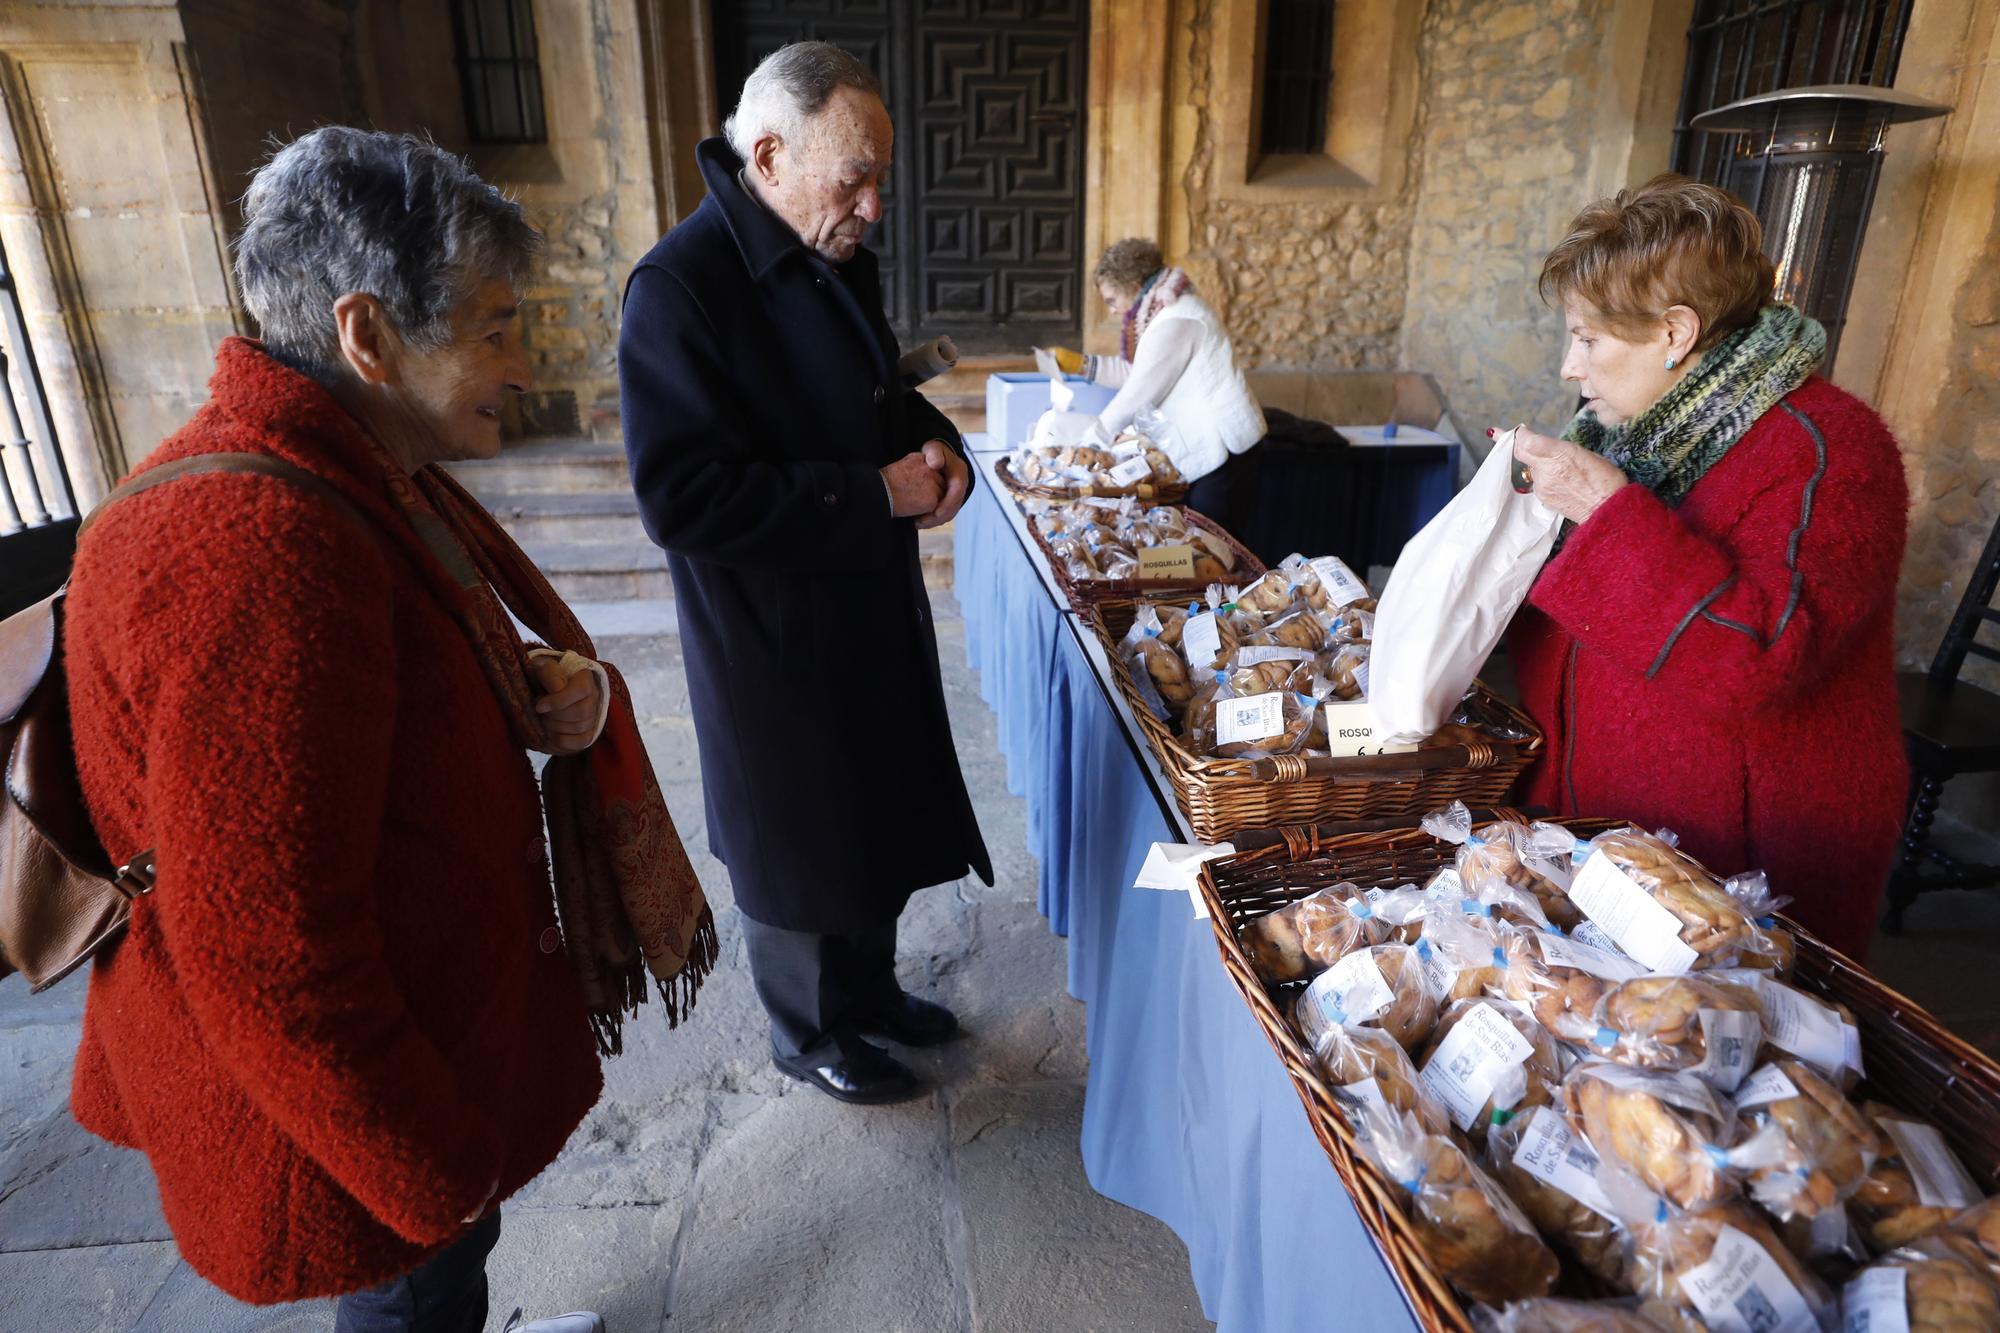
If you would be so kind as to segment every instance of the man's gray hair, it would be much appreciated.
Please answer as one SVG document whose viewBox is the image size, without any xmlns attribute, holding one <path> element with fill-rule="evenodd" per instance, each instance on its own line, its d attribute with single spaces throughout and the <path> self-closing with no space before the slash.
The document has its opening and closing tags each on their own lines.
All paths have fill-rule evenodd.
<svg viewBox="0 0 2000 1333">
<path fill-rule="evenodd" d="M 521 286 L 539 252 L 542 237 L 526 220 L 519 205 L 478 177 L 462 159 L 416 136 L 326 126 L 284 145 L 254 176 L 244 199 L 245 225 L 235 244 L 235 267 L 243 301 L 260 326 L 263 342 L 272 356 L 324 380 L 343 365 L 332 305 L 340 296 L 359 291 L 376 297 L 405 341 L 422 350 L 437 350 L 450 342 L 449 311 L 481 280 L 498 277 Z"/>
<path fill-rule="evenodd" d="M 848 86 L 880 98 L 880 84 L 864 63 L 840 48 L 824 42 L 799 42 L 781 48 L 763 59 L 745 81 L 736 109 L 724 122 L 723 133 L 735 153 L 747 163 L 758 138 L 773 132 L 783 141 L 796 146 L 805 143 L 807 125 L 824 107 L 837 89 Z"/>
</svg>

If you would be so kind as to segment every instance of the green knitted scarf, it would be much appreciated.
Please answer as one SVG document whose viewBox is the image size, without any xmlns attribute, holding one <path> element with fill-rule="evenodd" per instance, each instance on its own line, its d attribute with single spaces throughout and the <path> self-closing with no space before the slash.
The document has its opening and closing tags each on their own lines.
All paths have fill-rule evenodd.
<svg viewBox="0 0 2000 1333">
<path fill-rule="evenodd" d="M 1761 416 L 1805 381 L 1824 358 L 1827 340 L 1823 326 L 1786 304 L 1764 306 L 1754 323 L 1727 336 L 1703 355 L 1697 365 L 1650 407 L 1622 426 L 1603 426 L 1589 408 L 1578 413 L 1562 436 L 1616 463 L 1632 481 L 1648 488 L 1670 507 L 1676 506 Z"/>
</svg>

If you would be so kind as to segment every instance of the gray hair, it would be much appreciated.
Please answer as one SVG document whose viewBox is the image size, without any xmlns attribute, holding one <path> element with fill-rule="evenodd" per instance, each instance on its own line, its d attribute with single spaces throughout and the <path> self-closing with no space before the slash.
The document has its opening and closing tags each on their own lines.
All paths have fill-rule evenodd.
<svg viewBox="0 0 2000 1333">
<path fill-rule="evenodd" d="M 343 365 L 332 306 L 345 293 L 362 292 L 378 299 L 406 342 L 425 351 L 450 343 L 449 311 L 478 281 L 498 277 L 520 286 L 538 254 L 542 240 L 516 203 L 479 178 L 465 161 L 416 136 L 328 126 L 310 132 L 281 148 L 255 174 L 243 200 L 245 225 L 235 244 L 235 267 L 243 302 L 259 324 L 266 349 L 276 358 L 322 380 Z"/>
<path fill-rule="evenodd" d="M 824 42 L 799 42 L 783 47 L 764 58 L 746 80 L 735 110 L 725 121 L 722 132 L 737 155 L 748 163 L 755 142 L 766 133 L 774 133 L 787 143 L 798 145 L 805 141 L 807 123 L 823 109 L 837 89 L 848 86 L 880 98 L 880 84 L 864 63 L 840 48 Z"/>
<path fill-rule="evenodd" d="M 1108 282 L 1121 289 L 1137 289 L 1164 267 L 1164 259 L 1158 244 L 1149 238 L 1129 237 L 1112 243 L 1102 254 L 1094 270 L 1093 281 Z"/>
</svg>

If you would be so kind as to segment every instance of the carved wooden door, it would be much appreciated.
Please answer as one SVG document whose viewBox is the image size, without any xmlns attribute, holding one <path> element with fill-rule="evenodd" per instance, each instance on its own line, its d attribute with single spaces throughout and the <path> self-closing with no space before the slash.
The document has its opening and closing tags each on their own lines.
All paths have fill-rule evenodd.
<svg viewBox="0 0 2000 1333">
<path fill-rule="evenodd" d="M 1087 0 L 747 0 L 716 5 L 719 104 L 732 109 L 745 76 L 765 54 L 792 40 L 813 39 L 835 42 L 875 70 L 897 130 L 897 148 L 882 220 L 866 240 L 881 259 L 885 309 L 904 343 L 946 332 L 968 351 L 1016 350 L 1077 335 L 1086 298 L 1081 241 Z"/>
</svg>

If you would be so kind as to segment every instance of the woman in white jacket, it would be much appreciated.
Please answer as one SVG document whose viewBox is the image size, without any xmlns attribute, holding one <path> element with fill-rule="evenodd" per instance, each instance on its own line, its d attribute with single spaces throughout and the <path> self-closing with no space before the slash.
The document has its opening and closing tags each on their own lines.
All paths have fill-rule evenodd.
<svg viewBox="0 0 2000 1333">
<path fill-rule="evenodd" d="M 1120 356 L 1083 356 L 1067 349 L 1052 349 L 1062 369 L 1118 391 L 1099 419 L 1113 437 L 1145 409 L 1157 409 L 1174 429 L 1159 443 L 1192 486 L 1187 505 L 1228 525 L 1240 522 L 1249 493 L 1249 452 L 1267 432 L 1264 416 L 1235 363 L 1228 334 L 1178 267 L 1167 267 L 1155 241 L 1129 237 L 1108 247 L 1096 265 L 1094 280 L 1111 313 L 1124 319 Z"/>
</svg>

